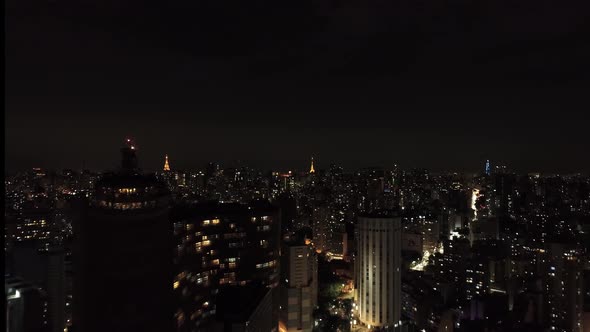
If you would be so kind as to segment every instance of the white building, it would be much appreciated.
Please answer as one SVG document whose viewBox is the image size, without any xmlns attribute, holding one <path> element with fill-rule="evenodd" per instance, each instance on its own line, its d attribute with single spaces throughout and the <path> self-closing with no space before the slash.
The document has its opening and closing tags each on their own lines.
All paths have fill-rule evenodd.
<svg viewBox="0 0 590 332">
<path fill-rule="evenodd" d="M 358 228 L 357 249 L 358 253 L 355 264 L 355 300 L 358 310 L 358 316 L 362 324 L 372 327 L 395 327 L 400 324 L 401 308 L 401 246 L 402 242 L 401 235 L 401 218 L 388 211 L 364 217 L 359 217 Z"/>
<path fill-rule="evenodd" d="M 287 245 L 283 251 L 282 264 L 281 268 L 283 273 L 280 291 L 281 301 L 279 331 L 284 332 L 296 331 L 311 332 L 313 327 L 313 310 L 317 305 L 317 256 L 314 250 L 308 245 L 301 243 Z"/>
</svg>

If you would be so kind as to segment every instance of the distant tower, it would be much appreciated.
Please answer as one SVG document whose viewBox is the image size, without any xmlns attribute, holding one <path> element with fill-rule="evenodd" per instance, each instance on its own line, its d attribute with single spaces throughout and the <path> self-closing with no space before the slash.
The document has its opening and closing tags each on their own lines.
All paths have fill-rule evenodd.
<svg viewBox="0 0 590 332">
<path fill-rule="evenodd" d="M 488 174 L 488 177 L 491 173 L 491 169 L 490 160 L 487 160 L 486 163 L 485 168 L 485 172 L 487 176 Z"/>
<path fill-rule="evenodd" d="M 130 173 L 134 173 L 138 171 L 138 163 L 136 153 L 136 148 L 134 143 L 132 139 L 126 138 L 125 146 L 121 148 L 122 157 L 121 168 L 121 172 Z"/>
<path fill-rule="evenodd" d="M 314 160 L 312 156 L 311 158 L 311 165 L 309 173 L 311 174 L 315 173 L 314 164 Z"/>
<path fill-rule="evenodd" d="M 170 171 L 170 168 L 168 159 L 168 155 L 165 155 L 165 162 L 163 170 L 166 171 Z"/>
</svg>

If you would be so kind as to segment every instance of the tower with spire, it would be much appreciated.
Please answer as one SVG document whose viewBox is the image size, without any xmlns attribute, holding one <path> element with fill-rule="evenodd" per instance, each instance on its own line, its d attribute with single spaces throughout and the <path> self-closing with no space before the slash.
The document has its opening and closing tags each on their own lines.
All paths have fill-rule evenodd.
<svg viewBox="0 0 590 332">
<path fill-rule="evenodd" d="M 163 170 L 166 171 L 170 171 L 170 168 L 169 164 L 168 155 L 165 155 L 165 161 Z"/>
<path fill-rule="evenodd" d="M 134 173 L 138 171 L 138 163 L 136 153 L 136 147 L 134 142 L 131 138 L 127 138 L 125 142 L 125 146 L 121 148 L 122 158 L 121 167 L 121 171 L 125 173 Z"/>
<path fill-rule="evenodd" d="M 315 172 L 314 165 L 314 159 L 312 155 L 311 160 L 311 165 L 309 173 L 312 174 L 316 173 Z"/>
<path fill-rule="evenodd" d="M 80 211 L 79 217 L 74 218 L 72 225 L 76 235 L 73 245 L 72 253 L 76 274 L 72 286 L 74 303 L 73 320 L 81 331 L 94 332 L 134 330 L 148 332 L 168 331 L 173 322 L 174 307 L 173 298 L 174 294 L 170 282 L 174 274 L 172 246 L 174 239 L 169 227 L 169 189 L 153 175 L 143 175 L 138 167 L 137 148 L 132 139 L 126 139 L 122 152 L 121 171 L 103 174 L 95 184 L 94 193 L 88 201 L 80 200 L 73 205 Z M 96 315 L 107 308 L 118 314 Z M 113 301 L 112 292 L 125 295 Z M 143 294 L 150 294 L 143 302 L 138 300 Z M 142 282 L 136 282 L 140 275 Z"/>
</svg>

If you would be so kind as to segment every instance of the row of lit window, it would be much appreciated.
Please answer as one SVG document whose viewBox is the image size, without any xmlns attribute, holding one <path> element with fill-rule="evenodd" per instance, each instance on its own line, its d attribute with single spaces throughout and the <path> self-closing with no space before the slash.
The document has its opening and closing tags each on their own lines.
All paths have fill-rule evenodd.
<svg viewBox="0 0 590 332">
<path fill-rule="evenodd" d="M 118 188 L 114 190 L 118 193 L 127 194 L 137 193 L 138 188 Z M 109 188 L 106 187 L 101 189 L 104 194 L 108 194 L 113 191 L 113 188 Z M 149 192 L 154 187 L 144 187 L 146 188 L 142 188 L 145 192 Z"/>
<path fill-rule="evenodd" d="M 228 233 L 224 234 L 224 239 L 244 238 L 245 238 L 247 234 L 244 232 L 240 232 L 242 233 Z"/>
<path fill-rule="evenodd" d="M 272 219 L 268 216 L 263 216 L 259 217 L 251 217 L 251 220 L 253 223 L 257 221 L 257 220 L 266 221 L 272 221 Z"/>
<path fill-rule="evenodd" d="M 216 225 L 220 223 L 220 219 L 213 219 L 209 220 L 203 220 L 203 224 L 204 226 L 211 225 Z"/>
<path fill-rule="evenodd" d="M 27 219 L 26 218 L 26 223 L 20 224 L 23 226 L 42 226 L 46 224 L 46 221 L 42 219 L 40 220 L 35 220 L 31 221 Z"/>
<path fill-rule="evenodd" d="M 197 242 L 195 244 L 195 249 L 199 252 L 201 251 L 202 247 L 206 247 L 212 244 L 210 240 L 203 240 L 205 241 Z"/>
<path fill-rule="evenodd" d="M 256 264 L 256 269 L 261 269 L 265 268 L 272 267 L 276 266 L 276 260 L 273 260 L 268 262 L 260 264 Z"/>
<path fill-rule="evenodd" d="M 99 200 L 98 205 L 102 207 L 107 207 L 115 209 L 121 210 L 140 209 L 144 207 L 153 207 L 157 204 L 156 203 L 155 201 L 144 202 L 122 203 L 119 202 L 115 203 L 104 201 L 100 201 Z"/>
<path fill-rule="evenodd" d="M 264 225 L 262 226 L 257 226 L 257 231 L 268 231 L 272 228 L 271 227 L 270 225 Z"/>
</svg>

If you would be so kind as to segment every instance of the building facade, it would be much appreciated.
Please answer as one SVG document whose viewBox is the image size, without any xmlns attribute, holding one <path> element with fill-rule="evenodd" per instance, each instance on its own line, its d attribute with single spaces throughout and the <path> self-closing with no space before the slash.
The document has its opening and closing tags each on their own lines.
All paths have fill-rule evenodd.
<svg viewBox="0 0 590 332">
<path fill-rule="evenodd" d="M 355 298 L 358 309 L 358 316 L 362 324 L 372 327 L 395 327 L 400 324 L 401 308 L 401 218 L 388 210 L 359 218 L 358 224 L 357 255 L 355 265 Z"/>
<path fill-rule="evenodd" d="M 5 277 L 5 282 L 6 332 L 41 332 L 50 331 L 50 327 L 48 323 L 48 305 L 46 293 L 40 288 L 22 280 L 21 278 L 10 277 Z"/>
<path fill-rule="evenodd" d="M 290 243 L 286 243 L 282 251 L 282 267 L 281 271 L 282 275 L 280 290 L 280 305 L 279 332 L 285 332 L 298 331 L 311 332 L 313 328 L 313 311 L 317 304 L 318 285 L 317 274 L 317 266 L 318 262 L 316 253 L 310 245 L 306 245 L 303 239 L 298 239 Z"/>
<path fill-rule="evenodd" d="M 173 284 L 176 302 L 176 318 L 178 331 L 207 331 L 217 312 L 216 302 L 219 291 L 226 286 L 244 286 L 256 283 L 273 289 L 279 285 L 279 247 L 280 217 L 279 210 L 267 203 L 238 204 L 204 203 L 195 205 L 179 206 L 172 211 L 172 219 L 174 224 L 175 250 L 175 273 Z M 274 330 L 278 324 L 278 304 L 273 310 Z M 273 292 L 273 304 L 278 303 L 278 292 Z"/>
<path fill-rule="evenodd" d="M 169 204 L 168 192 L 164 185 L 152 176 L 140 175 L 134 146 L 129 142 L 122 150 L 123 160 L 120 172 L 103 176 L 96 185 L 94 197 L 88 206 L 83 204 L 80 217 L 75 222 L 75 241 L 73 254 L 74 272 L 74 305 L 73 328 L 82 331 L 173 331 L 172 294 L 172 228 L 168 218 Z"/>
</svg>

